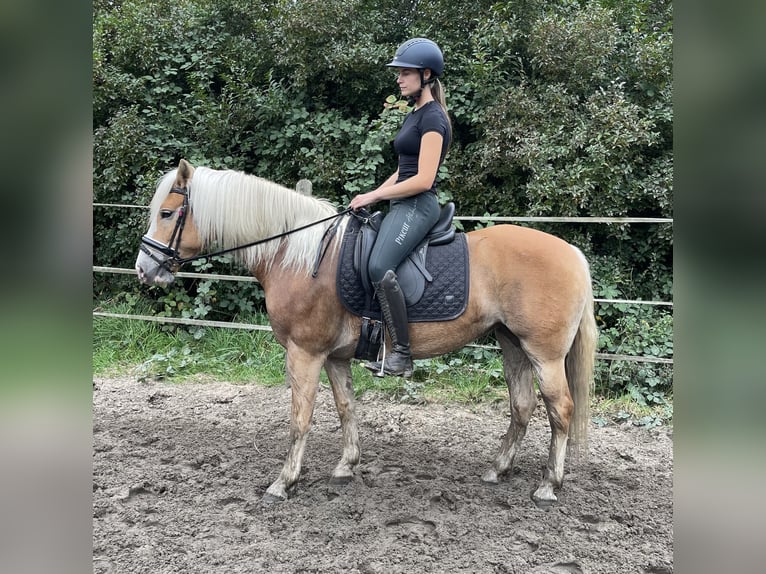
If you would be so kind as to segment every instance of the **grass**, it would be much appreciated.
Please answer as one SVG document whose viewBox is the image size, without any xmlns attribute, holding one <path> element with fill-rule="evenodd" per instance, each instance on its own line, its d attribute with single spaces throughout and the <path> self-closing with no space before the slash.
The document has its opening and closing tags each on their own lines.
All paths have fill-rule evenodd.
<svg viewBox="0 0 766 574">
<path fill-rule="evenodd" d="M 214 328 L 193 328 L 135 320 L 94 317 L 93 334 L 93 371 L 96 376 L 114 376 L 128 373 L 141 379 L 160 379 L 177 382 L 187 380 L 214 379 L 240 383 L 255 383 L 269 386 L 285 384 L 285 352 L 270 332 Z M 502 362 L 498 351 L 484 348 L 469 348 L 438 358 L 415 361 L 415 374 L 409 381 L 394 377 L 376 378 L 357 361 L 351 363 L 356 397 L 367 393 L 377 393 L 391 400 L 414 403 L 441 402 L 455 402 L 463 404 L 492 403 L 507 404 L 508 394 L 502 374 Z M 643 406 L 628 395 L 617 397 L 595 397 L 592 404 L 593 422 L 599 426 L 630 421 L 643 426 L 655 426 L 672 422 L 672 404 Z M 137 313 L 126 305 L 122 308 L 118 305 L 108 310 L 119 313 Z M 322 384 L 328 384 L 326 375 L 322 373 Z M 241 321 L 252 322 L 253 318 L 241 317 Z"/>
<path fill-rule="evenodd" d="M 93 370 L 95 375 L 106 376 L 130 372 L 143 379 L 164 379 L 178 381 L 191 378 L 210 377 L 239 383 L 252 382 L 268 385 L 282 384 L 284 380 L 284 351 L 276 342 L 270 332 L 211 328 L 197 328 L 192 330 L 182 327 L 151 322 L 103 317 L 94 317 Z M 118 313 L 137 313 L 132 309 L 122 309 L 118 307 L 109 310 Z"/>
</svg>

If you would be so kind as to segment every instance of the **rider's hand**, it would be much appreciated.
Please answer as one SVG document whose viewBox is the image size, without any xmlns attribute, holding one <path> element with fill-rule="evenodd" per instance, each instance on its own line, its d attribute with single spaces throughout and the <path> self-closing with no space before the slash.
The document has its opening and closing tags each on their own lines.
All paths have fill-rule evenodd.
<svg viewBox="0 0 766 574">
<path fill-rule="evenodd" d="M 367 193 L 359 194 L 354 197 L 349 204 L 349 208 L 355 211 L 372 204 L 376 202 L 377 198 L 373 192 L 369 192 Z"/>
</svg>

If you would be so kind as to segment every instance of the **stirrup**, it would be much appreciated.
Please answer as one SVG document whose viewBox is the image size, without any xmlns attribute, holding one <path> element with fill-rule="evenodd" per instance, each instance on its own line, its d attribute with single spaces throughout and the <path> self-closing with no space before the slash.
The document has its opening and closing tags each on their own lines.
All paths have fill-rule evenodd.
<svg viewBox="0 0 766 574">
<path fill-rule="evenodd" d="M 382 378 L 388 375 L 393 376 L 400 376 L 404 378 L 411 378 L 413 373 L 413 365 L 410 353 L 407 353 L 394 349 L 391 354 L 386 354 L 385 344 L 384 343 L 383 354 L 383 360 L 379 361 L 365 363 L 363 366 L 372 372 L 374 377 Z M 389 359 L 398 355 L 403 358 L 405 364 L 394 370 L 389 367 Z"/>
<path fill-rule="evenodd" d="M 399 376 L 403 378 L 411 378 L 413 374 L 413 368 L 411 364 L 405 366 L 400 370 L 394 371 L 387 368 L 383 362 L 375 362 L 371 363 L 365 363 L 363 366 L 372 372 L 373 376 L 380 378 L 387 376 Z"/>
</svg>

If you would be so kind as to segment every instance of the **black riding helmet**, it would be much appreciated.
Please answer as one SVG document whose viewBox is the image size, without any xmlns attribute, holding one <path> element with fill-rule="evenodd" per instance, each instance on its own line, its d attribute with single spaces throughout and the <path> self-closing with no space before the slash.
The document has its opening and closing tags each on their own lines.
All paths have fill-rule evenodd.
<svg viewBox="0 0 766 574">
<path fill-rule="evenodd" d="M 415 68 L 420 70 L 421 80 L 423 77 L 423 69 L 429 68 L 432 72 L 431 81 L 440 76 L 444 70 L 444 64 L 443 55 L 437 44 L 432 41 L 425 38 L 415 38 L 407 41 L 399 46 L 392 61 L 386 65 L 389 67 Z"/>
</svg>

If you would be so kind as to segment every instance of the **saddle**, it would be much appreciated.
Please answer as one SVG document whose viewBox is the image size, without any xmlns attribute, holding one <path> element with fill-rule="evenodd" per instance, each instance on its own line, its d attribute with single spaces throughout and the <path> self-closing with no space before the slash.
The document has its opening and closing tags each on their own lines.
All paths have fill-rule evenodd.
<svg viewBox="0 0 766 574">
<path fill-rule="evenodd" d="M 443 207 L 439 219 L 423 240 L 395 271 L 407 304 L 409 322 L 445 321 L 457 318 L 464 312 L 467 305 L 469 276 L 467 243 L 464 234 L 456 231 L 452 221 L 455 211 L 454 203 L 450 202 Z M 367 271 L 369 258 L 384 215 L 380 212 L 368 213 L 364 209 L 351 214 L 342 240 L 337 275 L 337 292 L 342 304 L 351 312 L 363 318 L 362 330 L 356 356 L 362 359 L 374 360 L 383 335 L 380 309 Z"/>
<path fill-rule="evenodd" d="M 422 297 L 425 290 L 426 281 L 433 282 L 433 277 L 426 267 L 426 257 L 429 247 L 448 244 L 454 240 L 456 232 L 453 222 L 455 207 L 454 203 L 449 202 L 442 208 L 439 218 L 423 240 L 395 271 L 406 302 L 408 306 L 415 305 Z M 353 271 L 359 274 L 365 293 L 372 297 L 374 293 L 374 288 L 367 272 L 369 259 L 383 218 L 382 212 L 378 211 L 370 214 L 361 209 L 357 216 L 361 218 L 362 224 L 359 230 L 359 234 L 354 246 Z"/>
</svg>

